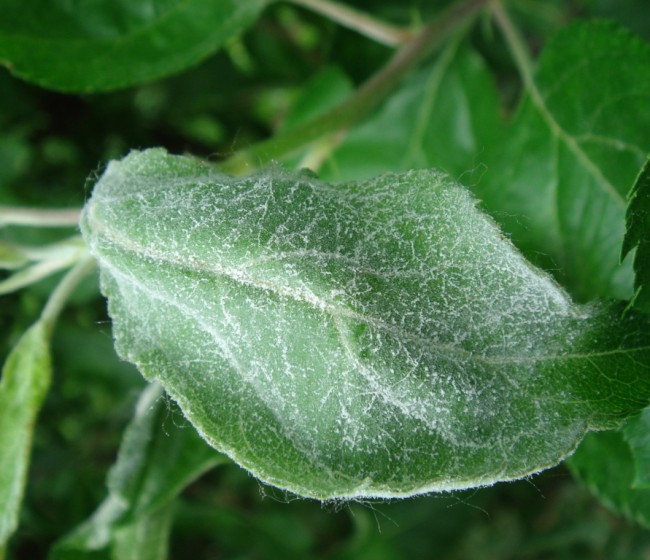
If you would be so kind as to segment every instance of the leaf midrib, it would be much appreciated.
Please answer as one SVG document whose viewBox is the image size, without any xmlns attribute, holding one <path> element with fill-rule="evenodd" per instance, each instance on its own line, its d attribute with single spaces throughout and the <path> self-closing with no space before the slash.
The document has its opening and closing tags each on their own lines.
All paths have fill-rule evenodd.
<svg viewBox="0 0 650 560">
<path fill-rule="evenodd" d="M 543 95 L 538 87 L 533 74 L 532 69 L 527 61 L 521 68 L 524 82 L 530 99 L 542 118 L 546 123 L 553 136 L 561 140 L 576 157 L 586 170 L 589 173 L 596 178 L 597 182 L 603 189 L 614 201 L 618 206 L 624 209 L 626 205 L 625 199 L 608 180 L 600 169 L 583 150 L 573 136 L 570 135 L 559 123 L 547 105 Z"/>
<path fill-rule="evenodd" d="M 91 228 L 96 236 L 101 233 L 122 251 L 136 255 L 139 259 L 151 261 L 197 273 L 224 277 L 235 283 L 240 283 L 258 290 L 267 291 L 300 302 L 307 303 L 332 317 L 334 321 L 344 318 L 365 323 L 400 340 L 409 340 L 431 354 L 435 349 L 444 355 L 459 355 L 469 360 L 489 365 L 523 364 L 559 360 L 570 360 L 609 356 L 617 354 L 628 355 L 632 352 L 650 350 L 650 346 L 625 349 L 620 348 L 596 352 L 572 353 L 548 355 L 519 355 L 515 356 L 501 355 L 486 356 L 449 344 L 443 344 L 407 331 L 401 327 L 387 323 L 379 319 L 365 315 L 348 308 L 335 305 L 322 299 L 310 291 L 305 291 L 295 288 L 289 290 L 275 283 L 248 275 L 237 269 L 229 268 L 195 259 L 190 262 L 173 258 L 170 254 L 154 251 L 107 227 L 101 222 L 95 222 Z M 104 255 L 101 259 L 103 265 L 118 271 L 120 270 Z M 93 208 L 87 208 L 89 221 Z"/>
</svg>

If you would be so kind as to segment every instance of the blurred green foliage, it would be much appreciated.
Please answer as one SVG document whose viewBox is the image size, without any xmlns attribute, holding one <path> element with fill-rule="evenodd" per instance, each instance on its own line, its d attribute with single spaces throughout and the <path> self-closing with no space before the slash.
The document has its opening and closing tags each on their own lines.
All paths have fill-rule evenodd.
<svg viewBox="0 0 650 560">
<path fill-rule="evenodd" d="M 391 51 L 302 9 L 285 4 L 272 5 L 242 38 L 231 40 L 223 50 L 189 71 L 166 79 L 108 94 L 68 95 L 50 92 L 20 81 L 0 67 L 0 203 L 46 207 L 83 205 L 88 184 L 111 158 L 123 157 L 129 149 L 163 146 L 173 153 L 190 152 L 216 161 L 280 128 L 305 84 L 334 60 L 341 75 L 358 85 L 390 56 Z M 354 559 L 568 559 L 639 560 L 650 557 L 650 532 L 608 512 L 560 466 L 528 480 L 478 490 L 385 503 L 321 504 L 288 496 L 261 485 L 239 468 L 229 465 L 208 473 L 186 489 L 176 507 L 170 558 L 218 559 L 313 558 Z M 52 543 L 87 518 L 106 495 L 105 478 L 144 381 L 134 368 L 115 357 L 105 305 L 92 277 L 64 312 L 55 332 L 53 343 L 54 376 L 52 389 L 40 415 L 20 528 L 11 543 L 8 558 L 45 559 Z M 650 39 L 650 3 L 644 0 L 518 0 L 512 4 L 530 45 L 537 50 L 557 28 L 578 17 L 614 17 Z M 48 279 L 0 301 L 0 361 L 22 333 L 38 314 L 56 279 Z M 496 74 L 503 99 L 512 100 L 519 84 L 508 53 L 489 25 L 477 25 L 471 39 Z M 356 0 L 349 3 L 383 18 L 406 25 L 428 20 L 448 2 L 373 0 Z M 0 240 L 41 243 L 67 236 L 69 231 L 0 228 Z"/>
</svg>

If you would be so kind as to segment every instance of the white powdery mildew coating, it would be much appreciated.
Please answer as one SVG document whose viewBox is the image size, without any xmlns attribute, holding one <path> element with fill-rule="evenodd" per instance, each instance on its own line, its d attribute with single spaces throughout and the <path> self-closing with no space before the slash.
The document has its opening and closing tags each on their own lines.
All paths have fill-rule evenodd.
<svg viewBox="0 0 650 560">
<path fill-rule="evenodd" d="M 552 464 L 570 451 L 586 425 L 582 418 L 568 418 L 562 403 L 573 399 L 569 387 L 563 395 L 545 365 L 569 350 L 581 317 L 552 279 L 529 266 L 463 189 L 441 173 L 426 171 L 384 176 L 366 183 L 337 185 L 275 171 L 238 181 L 212 172 L 208 166 L 150 151 L 109 166 L 85 210 L 82 226 L 91 251 L 100 263 L 121 353 L 151 377 L 158 377 L 203 435 L 265 481 L 309 496 L 391 496 L 470 486 L 516 477 Z"/>
</svg>

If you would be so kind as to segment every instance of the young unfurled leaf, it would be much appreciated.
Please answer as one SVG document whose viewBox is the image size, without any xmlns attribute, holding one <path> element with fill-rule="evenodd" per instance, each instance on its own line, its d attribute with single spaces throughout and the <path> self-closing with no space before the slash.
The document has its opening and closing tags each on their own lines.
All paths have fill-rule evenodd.
<svg viewBox="0 0 650 560">
<path fill-rule="evenodd" d="M 146 388 L 141 396 L 133 419 L 127 429 L 120 447 L 117 461 L 109 473 L 108 486 L 110 493 L 128 507 L 124 519 L 131 521 L 167 504 L 191 482 L 212 467 L 227 462 L 227 458 L 217 453 L 204 442 L 188 422 L 183 417 L 174 403 L 165 398 L 160 386 L 155 384 Z"/>
<path fill-rule="evenodd" d="M 648 158 L 637 178 L 630 194 L 630 199 L 627 211 L 627 228 L 622 253 L 623 258 L 636 246 L 636 253 L 634 258 L 635 280 L 635 294 L 633 302 L 638 308 L 650 313 L 650 158 Z"/>
<path fill-rule="evenodd" d="M 146 378 L 159 380 L 206 440 L 268 483 L 311 497 L 396 496 L 481 485 L 519 477 L 555 464 L 572 451 L 587 429 L 613 426 L 647 404 L 650 393 L 650 331 L 647 318 L 602 305 L 578 306 L 545 274 L 533 268 L 478 208 L 470 194 L 441 172 L 417 171 L 348 184 L 328 183 L 278 170 L 238 180 L 219 174 L 208 164 L 150 149 L 109 165 L 83 212 L 82 232 L 100 265 L 103 291 L 108 296 L 118 352 L 138 366 Z"/>
<path fill-rule="evenodd" d="M 0 380 L 0 470 L 0 549 L 16 528 L 27 474 L 34 423 L 50 384 L 51 368 L 45 322 L 39 321 L 28 330 L 13 349 L 5 362 Z"/>
<path fill-rule="evenodd" d="M 139 400 L 134 416 L 125 433 L 116 462 L 109 474 L 108 482 L 109 494 L 91 518 L 58 543 L 51 554 L 52 560 L 64 560 L 95 551 L 108 551 L 116 558 L 164 558 L 171 521 L 171 514 L 175 498 L 187 485 L 209 469 L 228 460 L 201 440 L 194 429 L 183 419 L 174 403 L 167 403 L 158 384 L 152 384 L 144 390 Z M 131 550 L 131 555 L 127 556 L 125 550 Z"/>
</svg>

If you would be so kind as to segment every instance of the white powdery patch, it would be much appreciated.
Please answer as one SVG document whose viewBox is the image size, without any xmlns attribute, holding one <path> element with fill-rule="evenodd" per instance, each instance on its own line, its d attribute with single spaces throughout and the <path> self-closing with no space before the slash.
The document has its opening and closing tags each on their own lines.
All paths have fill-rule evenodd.
<svg viewBox="0 0 650 560">
<path fill-rule="evenodd" d="M 502 235 L 494 223 L 476 209 L 472 196 L 441 173 L 426 171 L 384 176 L 365 183 L 337 185 L 274 170 L 264 175 L 236 180 L 214 173 L 208 165 L 150 150 L 108 167 L 84 212 L 82 227 L 91 251 L 100 262 L 121 352 L 151 378 L 158 378 L 208 440 L 268 482 L 311 496 L 398 495 L 481 484 L 522 475 L 553 463 L 570 450 L 585 427 L 584 418 L 558 413 L 573 394 L 545 396 L 548 362 L 567 356 L 585 318 L 548 276 L 532 268 Z M 542 440 L 550 429 L 556 435 L 552 446 Z"/>
</svg>

